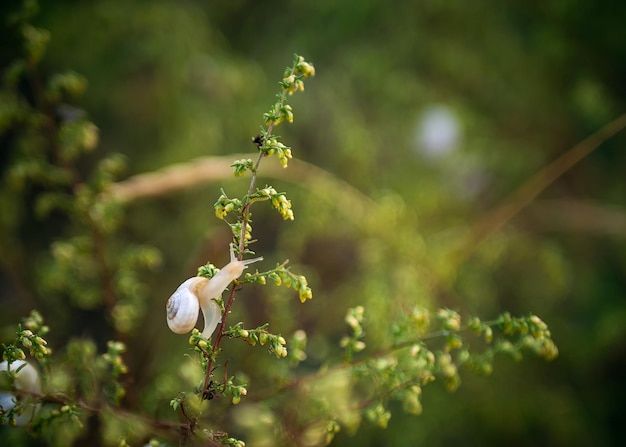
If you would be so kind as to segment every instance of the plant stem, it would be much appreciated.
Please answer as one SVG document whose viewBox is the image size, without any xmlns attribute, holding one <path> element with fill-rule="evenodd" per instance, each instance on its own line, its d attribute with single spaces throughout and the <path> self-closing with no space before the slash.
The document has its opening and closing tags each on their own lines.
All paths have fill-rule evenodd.
<svg viewBox="0 0 626 447">
<path fill-rule="evenodd" d="M 223 336 L 226 325 L 227 317 L 234 302 L 236 287 L 234 283 L 230 288 L 229 295 L 224 307 L 224 313 L 221 320 L 215 340 L 212 351 L 214 355 L 209 357 L 205 374 L 202 391 L 202 398 L 207 395 L 209 385 L 212 373 L 214 358 L 218 353 L 219 346 Z M 251 203 L 249 197 L 243 207 L 241 215 L 242 223 L 242 231 L 240 235 L 238 260 L 241 261 L 243 258 L 245 247 L 245 234 L 246 236 Z M 248 190 L 248 198 L 254 191 L 256 181 L 258 168 L 264 155 L 261 151 L 260 153 L 253 172 Z M 269 135 L 273 127 L 273 122 L 269 124 L 267 135 Z"/>
<path fill-rule="evenodd" d="M 224 330 L 226 326 L 227 319 L 234 301 L 237 284 L 232 284 L 230 288 L 229 294 L 224 306 L 224 313 L 221 320 L 212 350 L 213 355 L 209 356 L 207 360 L 207 367 L 205 373 L 201 395 L 203 400 L 207 396 L 209 384 L 211 379 L 214 362 L 214 358 L 219 354 L 219 347 L 224 334 Z M 251 202 L 250 197 L 254 192 L 256 184 L 258 170 L 262 159 L 266 155 L 259 147 L 259 154 L 253 170 L 245 202 L 242 208 L 240 219 L 242 223 L 241 233 L 239 239 L 239 252 L 237 258 L 240 262 L 243 259 L 245 248 L 245 238 L 249 221 Z M 271 136 L 276 121 L 271 120 L 263 136 L 263 147 Z M 279 101 L 282 106 L 286 99 L 286 90 L 282 89 Z M 292 68 L 292 73 L 294 72 L 294 68 Z"/>
</svg>

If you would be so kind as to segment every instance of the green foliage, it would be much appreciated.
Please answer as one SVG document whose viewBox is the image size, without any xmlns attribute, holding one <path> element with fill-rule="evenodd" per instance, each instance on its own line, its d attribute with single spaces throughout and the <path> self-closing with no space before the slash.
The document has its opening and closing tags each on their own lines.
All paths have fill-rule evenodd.
<svg viewBox="0 0 626 447">
<path fill-rule="evenodd" d="M 24 365 L 0 374 L 13 406 L 0 412 L 4 422 L 20 425 L 20 418 L 39 409 L 27 428 L 0 427 L 0 445 L 95 445 L 419 445 L 537 443 L 568 445 L 590 439 L 611 443 L 610 416 L 620 413 L 598 397 L 618 389 L 622 272 L 620 208 L 613 215 L 599 205 L 623 202 L 624 185 L 616 181 L 624 160 L 617 143 L 588 161 L 518 217 L 486 211 L 561 151 L 624 108 L 619 95 L 619 63 L 580 67 L 580 60 L 616 60 L 621 46 L 606 41 L 587 20 L 584 33 L 574 26 L 586 8 L 549 8 L 480 2 L 472 7 L 402 1 L 393 5 L 320 2 L 283 5 L 279 16 L 273 3 L 208 7 L 193 1 L 180 6 L 161 2 L 109 5 L 105 2 L 46 6 L 38 19 L 36 2 L 28 1 L 5 22 L 13 43 L 1 49 L 0 141 L 3 151 L 0 228 L 0 267 L 8 288 L 0 324 L 3 358 L 28 361 L 42 377 L 43 388 L 29 396 L 16 385 Z M 230 238 L 237 261 L 259 251 L 273 268 L 258 264 L 236 279 L 216 301 L 223 314 L 218 330 L 208 340 L 195 328 L 187 338 L 167 335 L 163 307 L 167 292 L 195 271 L 205 279 L 216 277 Z M 429 104 L 444 102 L 462 128 L 453 151 L 428 154 L 419 138 Z M 315 68 L 300 55 L 280 76 L 276 98 L 257 121 L 271 83 L 264 78 L 294 45 L 314 55 L 321 75 L 309 86 Z M 252 135 L 256 156 L 230 155 L 169 167 L 199 155 L 233 154 Z M 157 168 L 157 172 L 120 181 L 124 175 Z M 116 194 L 123 187 L 148 201 Z M 517 361 L 530 355 L 558 362 Z M 467 35 L 476 36 L 479 47 L 467 46 Z M 151 196 L 137 180 L 151 180 Z M 515 208 L 515 196 L 499 211 Z M 597 200 L 582 205 L 577 196 Z"/>
</svg>

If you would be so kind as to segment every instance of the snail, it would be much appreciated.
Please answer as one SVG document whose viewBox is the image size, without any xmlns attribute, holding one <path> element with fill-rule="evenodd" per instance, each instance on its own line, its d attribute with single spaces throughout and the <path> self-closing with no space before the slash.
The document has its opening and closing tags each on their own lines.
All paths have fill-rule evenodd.
<svg viewBox="0 0 626 447">
<path fill-rule="evenodd" d="M 189 278 L 180 285 L 168 300 L 166 305 L 168 326 L 174 333 L 181 334 L 190 332 L 197 324 L 199 308 L 203 311 L 204 321 L 204 328 L 202 334 L 203 338 L 209 338 L 216 328 L 221 318 L 221 309 L 215 299 L 220 298 L 223 292 L 233 280 L 238 279 L 248 265 L 263 259 L 262 257 L 240 261 L 235 258 L 233 246 L 230 243 L 230 262 L 219 271 L 213 278 L 195 277 Z"/>
<path fill-rule="evenodd" d="M 15 390 L 22 391 L 36 395 L 41 394 L 41 384 L 37 370 L 27 362 L 22 360 L 15 360 L 9 365 L 7 361 L 0 362 L 0 372 L 13 371 L 18 371 L 13 385 Z M 32 399 L 32 396 L 20 395 L 16 396 L 8 392 L 0 392 L 0 406 L 5 412 L 17 406 L 21 407 L 21 412 L 15 419 L 17 425 L 22 426 L 28 424 L 39 410 L 40 404 L 31 404 L 26 401 Z"/>
</svg>

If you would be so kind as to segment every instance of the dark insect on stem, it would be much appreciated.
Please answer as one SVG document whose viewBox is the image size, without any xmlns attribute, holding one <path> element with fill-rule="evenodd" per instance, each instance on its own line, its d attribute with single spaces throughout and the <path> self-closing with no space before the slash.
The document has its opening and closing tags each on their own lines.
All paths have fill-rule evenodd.
<svg viewBox="0 0 626 447">
<path fill-rule="evenodd" d="M 208 389 L 205 391 L 203 397 L 202 395 L 202 400 L 210 400 L 214 398 L 215 396 L 215 392 L 214 394 L 215 388 L 215 383 L 211 380 L 209 383 Z"/>
<path fill-rule="evenodd" d="M 203 395 L 203 400 L 212 400 L 215 396 L 215 384 L 213 380 L 210 380 L 207 389 Z"/>
<path fill-rule="evenodd" d="M 252 142 L 260 149 L 261 147 L 264 143 L 264 139 L 263 135 L 259 134 L 258 135 L 252 138 Z"/>
<path fill-rule="evenodd" d="M 211 379 L 206 385 L 202 393 L 202 400 L 212 400 L 216 395 L 219 391 L 216 387 L 217 384 Z M 217 366 L 213 368 L 212 367 L 209 377 L 213 377 L 213 373 L 217 367 Z M 198 393 L 200 392 L 199 390 Z"/>
</svg>

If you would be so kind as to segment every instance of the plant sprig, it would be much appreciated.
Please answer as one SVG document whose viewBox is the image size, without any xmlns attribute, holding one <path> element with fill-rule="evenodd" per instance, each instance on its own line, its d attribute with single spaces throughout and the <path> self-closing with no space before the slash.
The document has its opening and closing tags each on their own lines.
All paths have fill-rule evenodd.
<svg viewBox="0 0 626 447">
<path fill-rule="evenodd" d="M 252 159 L 238 159 L 232 164 L 235 176 L 242 176 L 248 171 L 251 175 L 248 191 L 242 198 L 230 198 L 223 189 L 214 206 L 216 218 L 227 221 L 231 229 L 236 248 L 235 252 L 238 260 L 242 260 L 244 255 L 253 251 L 248 248 L 254 241 L 252 237 L 252 220 L 251 207 L 253 203 L 268 201 L 285 220 L 294 220 L 294 215 L 291 202 L 284 192 L 280 192 L 268 185 L 260 189 L 255 186 L 261 161 L 264 157 L 276 156 L 283 167 L 288 167 L 288 160 L 292 158 L 292 149 L 281 142 L 280 136 L 273 134 L 274 128 L 282 122 L 293 122 L 294 116 L 292 107 L 287 103 L 287 98 L 295 92 L 304 90 L 304 79 L 315 74 L 315 68 L 301 56 L 295 55 L 293 65 L 285 69 L 276 101 L 263 116 L 264 124 L 261 128 L 261 134 L 252 139 L 260 152 L 255 163 Z M 209 388 L 215 385 L 212 379 L 214 366 L 223 336 L 239 336 L 251 344 L 267 342 L 270 350 L 279 358 L 287 357 L 286 341 L 282 336 L 273 334 L 263 329 L 248 331 L 239 326 L 226 330 L 227 319 L 235 298 L 236 284 L 230 288 L 228 296 L 223 302 L 223 316 L 214 340 L 208 346 L 209 340 L 203 340 L 200 334 L 191 334 L 190 343 L 203 355 L 204 381 L 199 394 L 204 398 L 212 392 Z M 304 276 L 292 273 L 283 263 L 271 270 L 263 273 L 246 274 L 244 278 L 236 283 L 255 283 L 264 284 L 270 281 L 277 285 L 285 285 L 298 291 L 301 302 L 312 298 L 312 292 Z M 213 277 L 217 270 L 211 263 L 199 268 L 199 276 Z M 226 387 L 226 380 L 222 386 L 231 390 L 234 403 L 247 393 L 238 392 L 236 387 Z M 235 216 L 230 223 L 227 219 L 229 215 Z"/>
</svg>

